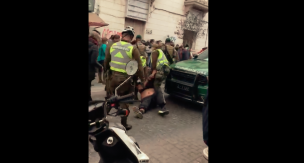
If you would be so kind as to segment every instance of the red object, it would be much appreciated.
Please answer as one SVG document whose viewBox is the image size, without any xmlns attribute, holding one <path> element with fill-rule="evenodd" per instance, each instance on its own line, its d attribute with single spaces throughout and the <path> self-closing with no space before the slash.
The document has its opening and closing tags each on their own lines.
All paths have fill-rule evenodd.
<svg viewBox="0 0 304 163">
<path fill-rule="evenodd" d="M 126 116 L 130 113 L 128 112 L 130 111 L 126 110 Z"/>
<path fill-rule="evenodd" d="M 115 107 L 115 106 L 114 102 L 112 105 L 111 103 L 111 107 Z"/>
<path fill-rule="evenodd" d="M 206 50 L 208 48 L 204 49 L 203 49 L 196 54 L 199 54 Z"/>
</svg>

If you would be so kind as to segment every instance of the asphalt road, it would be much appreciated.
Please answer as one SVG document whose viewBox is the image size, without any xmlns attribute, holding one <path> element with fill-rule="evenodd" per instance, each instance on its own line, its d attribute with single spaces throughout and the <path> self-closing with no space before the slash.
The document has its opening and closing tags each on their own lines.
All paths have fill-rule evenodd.
<svg viewBox="0 0 304 163">
<path fill-rule="evenodd" d="M 158 116 L 158 107 L 144 114 L 144 119 L 136 119 L 132 110 L 128 118 L 128 123 L 134 127 L 126 133 L 134 137 L 138 143 L 142 151 L 148 155 L 151 163 L 207 163 L 208 161 L 203 157 L 202 152 L 205 147 L 207 147 L 203 141 L 202 130 L 202 108 L 199 106 L 177 98 L 165 94 L 165 98 L 167 103 L 167 108 L 170 112 L 170 114 L 164 117 Z M 93 100 L 103 99 L 105 96 L 104 85 L 97 83 L 97 80 L 93 80 L 92 95 Z M 89 142 L 89 163 L 98 163 L 99 159 L 98 154 L 94 151 L 93 147 Z M 109 117 L 111 122 L 116 123 L 120 123 L 120 117 Z M 136 103 L 131 105 L 131 107 L 135 105 L 140 105 Z"/>
</svg>

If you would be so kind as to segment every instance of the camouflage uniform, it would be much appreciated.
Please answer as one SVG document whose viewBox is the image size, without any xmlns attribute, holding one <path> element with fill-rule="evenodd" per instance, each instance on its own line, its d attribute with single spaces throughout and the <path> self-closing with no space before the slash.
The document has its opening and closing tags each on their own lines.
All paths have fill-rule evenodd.
<svg viewBox="0 0 304 163">
<path fill-rule="evenodd" d="M 162 83 L 166 78 L 170 71 L 170 69 L 168 65 L 168 60 L 167 60 L 165 55 L 162 51 L 161 49 L 157 49 L 152 52 L 152 73 L 155 69 L 156 71 L 156 73 L 154 78 L 150 81 L 148 83 L 147 87 L 152 87 L 150 86 L 154 87 L 157 101 L 157 103 L 161 108 L 162 109 L 158 112 L 166 111 L 168 113 L 164 106 L 165 106 L 166 102 L 164 98 L 163 92 L 160 87 Z M 159 57 L 162 56 L 161 58 Z M 163 54 L 160 54 L 161 53 Z M 160 61 L 161 60 L 163 61 Z M 162 62 L 164 63 L 161 63 Z M 153 86 L 152 85 L 153 83 Z"/>
<path fill-rule="evenodd" d="M 157 70 L 156 74 L 154 78 L 153 87 L 155 88 L 159 88 L 164 80 L 165 80 L 170 71 L 170 70 L 169 66 L 163 65 L 161 64 L 157 65 L 159 55 L 159 51 L 156 49 L 157 50 L 153 50 L 152 55 L 152 69 L 151 73 L 153 70 Z M 165 55 L 164 57 L 166 57 Z"/>
<path fill-rule="evenodd" d="M 117 87 L 129 77 L 127 74 L 119 72 L 114 71 L 113 70 L 109 80 L 110 81 L 112 81 L 108 83 L 109 85 L 109 92 L 114 95 L 115 89 Z M 117 90 L 117 94 L 120 96 L 128 94 L 133 92 L 133 91 L 130 79 L 128 82 L 127 82 L 123 85 Z M 120 103 L 121 108 L 127 109 L 129 112 L 129 105 L 125 103 Z M 122 123 L 127 120 L 127 117 L 122 117 Z M 108 114 L 110 111 L 111 110 L 108 110 Z"/>
<path fill-rule="evenodd" d="M 137 48 L 138 48 L 141 56 L 147 57 L 146 50 L 146 46 L 140 42 L 138 42 L 133 46 Z"/>
</svg>

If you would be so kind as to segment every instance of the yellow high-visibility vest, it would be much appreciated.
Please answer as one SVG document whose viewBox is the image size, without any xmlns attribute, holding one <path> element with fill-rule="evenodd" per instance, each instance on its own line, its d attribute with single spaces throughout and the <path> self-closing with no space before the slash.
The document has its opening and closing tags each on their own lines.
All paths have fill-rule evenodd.
<svg viewBox="0 0 304 163">
<path fill-rule="evenodd" d="M 146 67 L 146 58 L 144 56 L 140 56 L 142 63 L 143 67 Z"/>
<path fill-rule="evenodd" d="M 159 54 L 156 67 L 157 67 L 158 69 L 159 65 L 164 65 L 169 66 L 169 63 L 166 57 L 161 49 L 155 49 L 158 50 Z M 151 65 L 152 63 L 152 57 L 151 59 Z"/>
<path fill-rule="evenodd" d="M 122 41 L 115 43 L 111 46 L 110 51 L 111 58 L 110 65 L 110 69 L 114 71 L 125 73 L 126 73 L 125 67 L 128 62 L 131 61 L 132 57 L 132 53 L 133 47 L 130 43 Z"/>
</svg>

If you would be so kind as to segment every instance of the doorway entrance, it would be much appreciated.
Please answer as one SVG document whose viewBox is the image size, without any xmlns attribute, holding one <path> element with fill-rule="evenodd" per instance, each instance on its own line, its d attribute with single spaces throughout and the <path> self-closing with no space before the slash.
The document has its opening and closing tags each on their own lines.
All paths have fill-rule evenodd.
<svg viewBox="0 0 304 163">
<path fill-rule="evenodd" d="M 135 32 L 135 35 L 134 40 L 137 35 L 141 35 L 142 37 L 143 38 L 145 23 L 144 21 L 134 20 L 136 19 L 125 18 L 125 27 L 129 26 L 133 27 Z"/>
<path fill-rule="evenodd" d="M 184 29 L 186 30 L 184 30 L 183 43 L 184 48 L 187 44 L 189 47 L 189 49 L 195 49 L 196 33 L 196 32 Z"/>
</svg>

